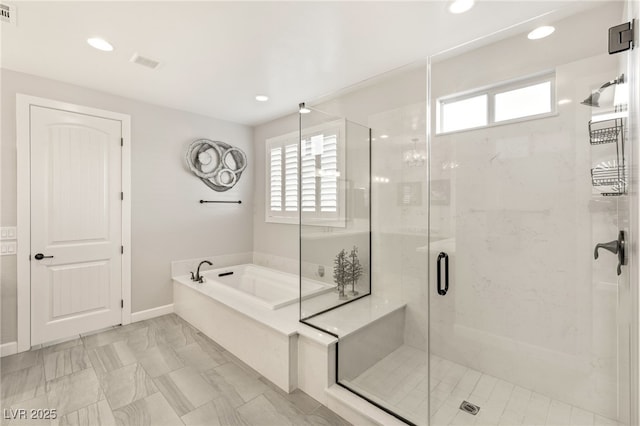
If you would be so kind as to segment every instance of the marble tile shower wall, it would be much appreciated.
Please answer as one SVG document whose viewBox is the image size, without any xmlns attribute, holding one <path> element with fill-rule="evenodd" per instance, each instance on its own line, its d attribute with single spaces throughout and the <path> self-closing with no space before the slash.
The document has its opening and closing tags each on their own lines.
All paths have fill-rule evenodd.
<svg viewBox="0 0 640 426">
<path fill-rule="evenodd" d="M 444 239 L 455 239 L 455 247 L 450 251 L 452 287 L 446 297 L 440 297 L 431 289 L 431 352 L 447 359 L 514 382 L 519 385 L 611 418 L 617 418 L 617 288 L 613 255 L 593 263 L 593 248 L 596 242 L 612 240 L 617 234 L 615 200 L 593 195 L 590 179 L 591 158 L 587 125 L 592 111 L 575 100 L 617 72 L 616 60 L 590 57 L 555 67 L 557 98 L 575 99 L 572 103 L 560 106 L 557 116 L 510 125 L 434 137 L 431 180 L 450 182 L 450 204 L 431 206 L 432 225 Z M 439 73 L 434 69 L 434 86 L 448 78 L 444 69 Z"/>
</svg>

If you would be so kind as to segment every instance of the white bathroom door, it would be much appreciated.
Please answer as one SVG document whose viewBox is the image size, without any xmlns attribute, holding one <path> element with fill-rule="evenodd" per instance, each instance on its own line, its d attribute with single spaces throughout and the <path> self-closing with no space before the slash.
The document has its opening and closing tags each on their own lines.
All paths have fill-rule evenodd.
<svg viewBox="0 0 640 426">
<path fill-rule="evenodd" d="M 121 259 L 122 230 L 121 217 L 121 121 L 32 105 L 30 110 L 31 190 L 31 345 L 70 337 L 82 333 L 120 324 L 122 316 Z"/>
</svg>

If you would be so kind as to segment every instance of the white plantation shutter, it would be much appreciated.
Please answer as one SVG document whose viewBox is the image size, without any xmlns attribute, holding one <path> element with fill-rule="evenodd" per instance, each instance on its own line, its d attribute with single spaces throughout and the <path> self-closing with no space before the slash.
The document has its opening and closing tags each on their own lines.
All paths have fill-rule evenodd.
<svg viewBox="0 0 640 426">
<path fill-rule="evenodd" d="M 337 146 L 337 135 L 333 134 L 323 139 L 323 149 L 320 158 L 321 168 L 322 172 L 320 182 L 320 188 L 319 199 L 321 212 L 329 212 L 334 213 L 338 211 L 338 169 Z"/>
<path fill-rule="evenodd" d="M 266 186 L 268 202 L 266 208 L 266 218 L 267 222 L 298 223 L 298 188 L 300 192 L 300 202 L 304 222 L 308 224 L 316 223 L 323 226 L 345 226 L 344 210 L 344 195 L 340 188 L 341 156 L 344 156 L 344 143 L 339 143 L 344 134 L 344 120 L 307 131 L 298 145 L 297 133 L 267 140 Z M 300 146 L 300 158 L 298 158 L 298 146 Z"/>
<path fill-rule="evenodd" d="M 302 141 L 302 154 L 301 159 L 302 163 L 301 178 L 301 195 L 302 199 L 301 206 L 303 212 L 316 212 L 316 159 L 313 148 L 313 139 L 307 139 Z"/>
<path fill-rule="evenodd" d="M 282 182 L 283 184 L 282 175 L 282 149 L 279 147 L 270 149 L 269 169 L 270 175 L 270 179 L 268 182 L 269 186 L 270 184 L 269 199 L 270 210 L 276 212 L 282 211 Z"/>
<path fill-rule="evenodd" d="M 298 148 L 297 144 L 291 144 L 284 147 L 285 157 L 284 173 L 285 179 L 285 191 L 284 195 L 285 203 L 285 210 L 289 212 L 297 212 L 298 208 L 297 194 L 298 188 Z"/>
</svg>

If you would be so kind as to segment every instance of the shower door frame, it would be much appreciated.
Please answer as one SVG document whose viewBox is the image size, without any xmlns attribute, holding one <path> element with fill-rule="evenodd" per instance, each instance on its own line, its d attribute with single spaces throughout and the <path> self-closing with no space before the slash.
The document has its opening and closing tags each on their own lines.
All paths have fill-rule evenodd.
<svg viewBox="0 0 640 426">
<path fill-rule="evenodd" d="M 633 22 L 634 39 L 633 48 L 628 54 L 630 75 L 629 80 L 629 119 L 628 123 L 630 139 L 629 148 L 631 153 L 630 178 L 631 209 L 630 226 L 631 241 L 628 266 L 630 283 L 631 305 L 630 348 L 630 424 L 640 424 L 640 263 L 638 247 L 640 240 L 640 201 L 639 182 L 640 148 L 638 144 L 640 140 L 640 50 L 638 45 L 639 33 L 637 28 L 640 16 L 640 2 L 631 0 L 626 0 L 627 20 Z"/>
</svg>

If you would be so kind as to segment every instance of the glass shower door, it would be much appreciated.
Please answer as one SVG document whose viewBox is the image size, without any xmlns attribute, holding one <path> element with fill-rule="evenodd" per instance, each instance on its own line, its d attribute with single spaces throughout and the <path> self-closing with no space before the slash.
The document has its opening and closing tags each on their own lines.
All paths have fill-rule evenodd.
<svg viewBox="0 0 640 426">
<path fill-rule="evenodd" d="M 553 22 L 556 32 L 546 39 L 531 40 L 526 37 L 530 27 L 478 47 L 432 59 L 430 93 L 432 120 L 430 163 L 429 325 L 430 421 L 432 425 L 461 424 L 592 425 L 629 425 L 629 326 L 631 307 L 629 275 L 625 257 L 617 254 L 629 243 L 629 142 L 627 103 L 629 73 L 626 54 L 607 55 L 607 29 L 622 22 L 623 3 L 611 3 Z"/>
</svg>

